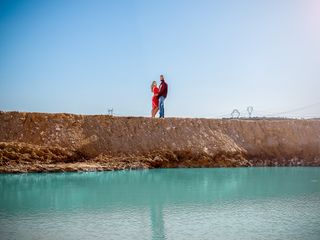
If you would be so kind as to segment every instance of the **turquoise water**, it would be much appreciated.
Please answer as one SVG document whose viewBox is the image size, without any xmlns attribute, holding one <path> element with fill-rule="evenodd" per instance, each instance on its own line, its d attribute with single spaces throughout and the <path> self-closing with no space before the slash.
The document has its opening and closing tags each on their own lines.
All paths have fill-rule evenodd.
<svg viewBox="0 0 320 240">
<path fill-rule="evenodd" d="M 287 168 L 247 168 L 225 169 L 165 169 L 87 173 L 26 174 L 12 175 L 0 175 L 0 239 L 22 239 L 26 240 L 47 239 L 167 239 L 265 239 L 297 239 L 320 240 L 320 168 Z"/>
</svg>

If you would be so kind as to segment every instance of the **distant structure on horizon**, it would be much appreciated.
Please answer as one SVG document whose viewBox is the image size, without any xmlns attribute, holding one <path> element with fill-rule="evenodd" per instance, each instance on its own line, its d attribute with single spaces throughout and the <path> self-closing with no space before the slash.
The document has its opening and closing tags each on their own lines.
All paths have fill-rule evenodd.
<svg viewBox="0 0 320 240">
<path fill-rule="evenodd" d="M 240 118 L 241 116 L 241 114 L 239 110 L 238 109 L 234 109 L 231 113 L 231 117 L 232 119 L 235 118 Z M 248 118 L 251 118 L 252 116 L 253 108 L 252 106 L 248 106 L 246 109 L 248 113 Z"/>
<path fill-rule="evenodd" d="M 108 110 L 108 115 L 113 116 L 114 110 L 113 108 L 109 109 Z"/>
</svg>

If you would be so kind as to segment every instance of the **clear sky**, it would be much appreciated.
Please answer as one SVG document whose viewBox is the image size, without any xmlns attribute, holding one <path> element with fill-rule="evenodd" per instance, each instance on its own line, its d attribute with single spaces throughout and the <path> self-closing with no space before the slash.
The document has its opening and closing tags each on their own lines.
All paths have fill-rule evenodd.
<svg viewBox="0 0 320 240">
<path fill-rule="evenodd" d="M 116 115 L 149 116 L 151 108 L 151 98 L 150 85 L 153 79 L 159 81 L 159 75 L 164 74 L 169 86 L 169 95 L 166 101 L 166 116 L 189 117 L 211 117 L 228 116 L 235 107 L 243 113 L 248 105 L 254 106 L 254 115 L 276 114 L 305 106 L 309 107 L 290 112 L 289 116 L 320 116 L 320 0 L 271 0 L 265 1 L 243 0 L 153 0 L 73 0 L 23 0 L 0 0 L 0 110 L 8 110 L 47 112 L 66 112 L 88 114 L 106 114 L 109 107 L 114 109 Z"/>
</svg>

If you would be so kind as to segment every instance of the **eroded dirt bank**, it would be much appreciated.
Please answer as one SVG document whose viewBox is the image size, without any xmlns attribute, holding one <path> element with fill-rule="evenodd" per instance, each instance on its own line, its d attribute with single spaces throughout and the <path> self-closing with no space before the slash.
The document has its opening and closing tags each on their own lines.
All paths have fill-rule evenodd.
<svg viewBox="0 0 320 240">
<path fill-rule="evenodd" d="M 250 166 L 320 166 L 320 120 L 225 120 L 203 119 L 180 119 L 176 118 L 156 119 L 133 117 L 113 117 L 102 115 L 47 114 L 43 113 L 0 112 L 0 172 L 30 172 L 53 171 L 85 171 L 169 167 L 227 167 Z"/>
</svg>

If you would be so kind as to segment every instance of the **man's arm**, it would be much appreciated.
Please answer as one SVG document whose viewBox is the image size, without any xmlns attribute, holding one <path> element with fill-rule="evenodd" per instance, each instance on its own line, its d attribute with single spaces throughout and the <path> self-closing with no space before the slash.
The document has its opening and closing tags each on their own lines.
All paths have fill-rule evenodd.
<svg viewBox="0 0 320 240">
<path fill-rule="evenodd" d="M 161 96 L 162 96 L 164 90 L 162 82 L 159 87 L 158 97 Z"/>
</svg>

